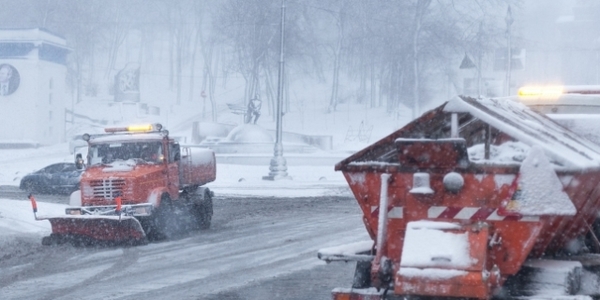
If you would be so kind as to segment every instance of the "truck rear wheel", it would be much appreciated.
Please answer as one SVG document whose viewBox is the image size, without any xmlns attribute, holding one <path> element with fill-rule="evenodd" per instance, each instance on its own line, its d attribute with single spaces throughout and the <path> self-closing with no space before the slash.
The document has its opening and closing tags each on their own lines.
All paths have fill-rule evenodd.
<svg viewBox="0 0 600 300">
<path fill-rule="evenodd" d="M 209 191 L 205 191 L 204 194 L 203 199 L 194 204 L 194 213 L 197 222 L 198 228 L 202 230 L 206 230 L 210 228 L 213 212 L 213 206 L 211 194 Z"/>
</svg>

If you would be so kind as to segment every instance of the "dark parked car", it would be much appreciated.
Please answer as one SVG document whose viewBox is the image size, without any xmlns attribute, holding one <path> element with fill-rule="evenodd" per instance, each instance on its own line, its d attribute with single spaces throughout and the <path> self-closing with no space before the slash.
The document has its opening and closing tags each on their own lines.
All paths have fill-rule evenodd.
<svg viewBox="0 0 600 300">
<path fill-rule="evenodd" d="M 20 183 L 20 189 L 32 192 L 49 193 L 62 193 L 69 194 L 79 188 L 79 184 L 82 171 L 77 169 L 74 163 L 55 163 L 23 177 Z"/>
</svg>

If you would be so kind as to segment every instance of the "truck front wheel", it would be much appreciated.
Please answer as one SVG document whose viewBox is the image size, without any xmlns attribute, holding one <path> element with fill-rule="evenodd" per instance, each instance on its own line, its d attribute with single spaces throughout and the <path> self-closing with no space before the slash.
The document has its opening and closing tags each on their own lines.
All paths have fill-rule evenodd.
<svg viewBox="0 0 600 300">
<path fill-rule="evenodd" d="M 152 216 L 148 232 L 147 232 L 149 239 L 154 240 L 162 240 L 167 239 L 173 234 L 172 229 L 174 227 L 172 223 L 174 222 L 173 209 L 172 205 L 171 200 L 168 194 L 164 194 L 161 198 L 160 206 L 156 210 Z"/>
</svg>

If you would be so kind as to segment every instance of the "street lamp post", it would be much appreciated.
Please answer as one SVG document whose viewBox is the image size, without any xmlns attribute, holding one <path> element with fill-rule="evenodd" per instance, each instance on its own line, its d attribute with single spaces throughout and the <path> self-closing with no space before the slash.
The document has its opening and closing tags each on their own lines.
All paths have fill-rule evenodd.
<svg viewBox="0 0 600 300">
<path fill-rule="evenodd" d="M 481 40 L 483 32 L 483 22 L 480 22 L 477 37 L 477 44 L 478 48 L 477 55 L 477 92 L 478 98 L 482 98 L 482 91 L 481 87 L 482 83 L 482 49 L 482 42 Z"/>
<path fill-rule="evenodd" d="M 276 141 L 274 147 L 274 156 L 271 160 L 269 169 L 270 171 L 268 176 L 263 176 L 263 180 L 268 180 L 291 179 L 287 173 L 286 159 L 283 157 L 282 134 L 282 114 L 283 96 L 284 64 L 284 40 L 285 18 L 285 0 L 282 0 L 281 13 L 281 35 L 279 71 L 278 80 L 278 89 L 276 115 Z"/>
<path fill-rule="evenodd" d="M 465 50 L 465 54 L 463 59 L 459 67 L 459 69 L 472 69 L 477 67 L 469 57 L 467 54 L 467 52 Z M 469 91 L 466 86 L 463 86 L 463 93 L 468 94 Z M 469 75 L 470 77 L 470 72 L 468 72 Z"/>
<path fill-rule="evenodd" d="M 511 60 L 512 56 L 511 51 L 511 26 L 514 21 L 513 16 L 512 18 L 511 8 L 509 4 L 507 11 L 507 16 L 506 14 L 505 20 L 507 27 L 507 62 L 506 85 L 506 96 L 510 96 L 510 90 L 511 70 L 512 64 Z"/>
<path fill-rule="evenodd" d="M 204 89 L 203 91 L 202 89 L 201 96 L 203 100 L 203 104 L 202 117 L 203 122 L 206 121 L 205 112 L 206 114 L 206 100 L 207 96 Z"/>
</svg>

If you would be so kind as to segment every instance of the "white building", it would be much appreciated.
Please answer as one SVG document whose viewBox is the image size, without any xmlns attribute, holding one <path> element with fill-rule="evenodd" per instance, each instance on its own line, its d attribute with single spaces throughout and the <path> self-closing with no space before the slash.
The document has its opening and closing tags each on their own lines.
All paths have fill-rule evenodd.
<svg viewBox="0 0 600 300">
<path fill-rule="evenodd" d="M 57 143 L 64 141 L 66 99 L 65 98 L 66 60 L 69 50 L 66 45 L 65 39 L 42 29 L 5 29 L 0 31 L 0 129 L 0 147 L 4 147 L 37 144 L 45 145 Z"/>
</svg>

